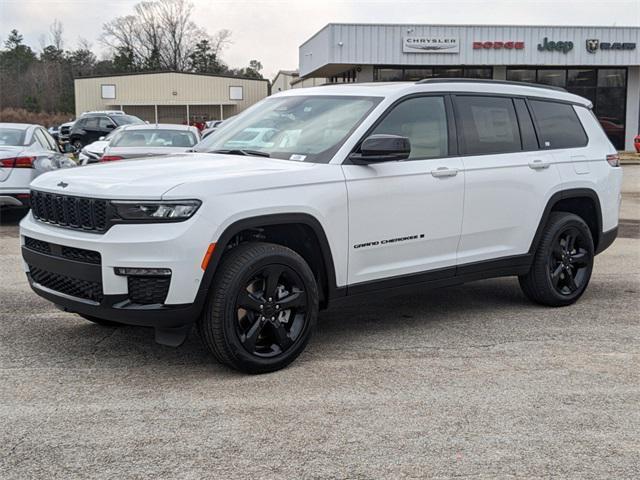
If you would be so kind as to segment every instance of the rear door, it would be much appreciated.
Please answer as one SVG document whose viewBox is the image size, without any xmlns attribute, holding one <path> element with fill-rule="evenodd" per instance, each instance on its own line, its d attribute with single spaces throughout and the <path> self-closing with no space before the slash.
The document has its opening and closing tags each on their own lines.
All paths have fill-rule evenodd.
<svg viewBox="0 0 640 480">
<path fill-rule="evenodd" d="M 349 205 L 349 257 L 348 280 L 350 289 L 359 287 L 351 285 L 396 277 L 390 280 L 399 285 L 417 280 L 415 274 L 427 272 L 431 280 L 441 270 L 442 276 L 452 276 L 456 261 L 456 251 L 461 229 L 463 207 L 464 177 L 461 160 L 456 154 L 452 131 L 452 111 L 449 98 L 443 94 L 405 98 L 391 108 L 365 137 L 374 134 L 389 134 L 407 136 L 411 143 L 411 154 L 409 160 L 360 165 L 342 164 L 346 179 Z"/>
<path fill-rule="evenodd" d="M 454 101 L 460 146 L 465 170 L 466 184 L 464 202 L 464 217 L 458 254 L 458 264 L 462 266 L 473 263 L 524 254 L 528 252 L 547 199 L 552 191 L 560 184 L 560 177 L 552 154 L 539 148 L 527 102 L 522 98 L 470 94 L 454 96 Z"/>
</svg>

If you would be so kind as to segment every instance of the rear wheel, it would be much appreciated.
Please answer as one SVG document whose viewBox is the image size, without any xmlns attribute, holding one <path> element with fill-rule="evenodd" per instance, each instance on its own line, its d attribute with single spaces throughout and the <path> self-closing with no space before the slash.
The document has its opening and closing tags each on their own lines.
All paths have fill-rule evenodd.
<svg viewBox="0 0 640 480">
<path fill-rule="evenodd" d="M 93 323 L 103 326 L 112 326 L 110 327 L 123 326 L 120 323 L 107 320 L 105 320 L 95 317 L 83 314 L 78 314 L 78 315 L 87 320 Z"/>
<path fill-rule="evenodd" d="M 283 368 L 295 360 L 304 349 L 310 338 L 318 314 L 318 289 L 313 273 L 303 258 L 292 250 L 280 245 L 264 243 L 249 243 L 236 247 L 223 261 L 215 277 L 207 305 L 198 325 L 203 342 L 220 362 L 247 373 L 265 373 Z"/>
<path fill-rule="evenodd" d="M 587 288 L 592 272 L 594 256 L 594 247 L 591 233 L 585 222 L 576 215 L 564 212 L 552 212 L 535 255 L 531 269 L 527 274 L 519 277 L 521 288 L 528 298 L 537 303 L 555 307 L 569 305 L 577 301 Z"/>
</svg>

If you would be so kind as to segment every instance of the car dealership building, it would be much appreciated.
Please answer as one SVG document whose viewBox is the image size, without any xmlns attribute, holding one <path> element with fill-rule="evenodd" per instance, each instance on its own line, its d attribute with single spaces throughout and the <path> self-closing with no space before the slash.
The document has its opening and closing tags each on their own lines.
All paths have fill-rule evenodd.
<svg viewBox="0 0 640 480">
<path fill-rule="evenodd" d="M 555 85 L 592 100 L 594 112 L 617 149 L 633 150 L 633 137 L 639 133 L 640 115 L 640 27 L 597 27 L 438 25 L 329 24 L 299 47 L 299 79 L 326 77 L 332 82 L 412 81 L 428 78 L 474 78 L 510 80 Z"/>
</svg>

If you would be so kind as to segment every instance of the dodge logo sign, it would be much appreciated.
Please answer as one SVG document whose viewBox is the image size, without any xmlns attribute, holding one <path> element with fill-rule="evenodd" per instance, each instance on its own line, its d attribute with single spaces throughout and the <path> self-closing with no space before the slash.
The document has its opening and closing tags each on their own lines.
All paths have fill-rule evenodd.
<svg viewBox="0 0 640 480">
<path fill-rule="evenodd" d="M 437 37 L 403 37 L 403 52 L 408 53 L 459 53 L 459 43 L 457 37 Z"/>
<path fill-rule="evenodd" d="M 473 41 L 473 49 L 514 49 L 518 50 L 523 48 L 524 50 L 525 42 L 521 41 L 487 41 L 483 42 Z"/>
</svg>

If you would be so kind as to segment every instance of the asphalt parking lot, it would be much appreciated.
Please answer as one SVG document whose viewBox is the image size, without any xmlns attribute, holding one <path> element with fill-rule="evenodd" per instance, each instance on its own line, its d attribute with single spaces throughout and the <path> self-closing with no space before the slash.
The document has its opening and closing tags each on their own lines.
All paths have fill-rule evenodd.
<svg viewBox="0 0 640 480">
<path fill-rule="evenodd" d="M 182 347 L 174 349 L 154 344 L 152 330 L 131 327 L 109 328 L 93 325 L 72 314 L 60 312 L 31 292 L 21 269 L 16 215 L 3 215 L 0 236 L 0 478 L 411 478 L 639 478 L 640 462 L 640 165 L 626 166 L 620 237 L 597 261 L 591 284 L 581 301 L 570 308 L 548 309 L 529 304 L 513 278 L 484 281 L 458 287 L 385 299 L 368 299 L 321 313 L 318 331 L 304 354 L 287 370 L 263 376 L 240 375 L 214 363 L 194 332 Z"/>
</svg>

